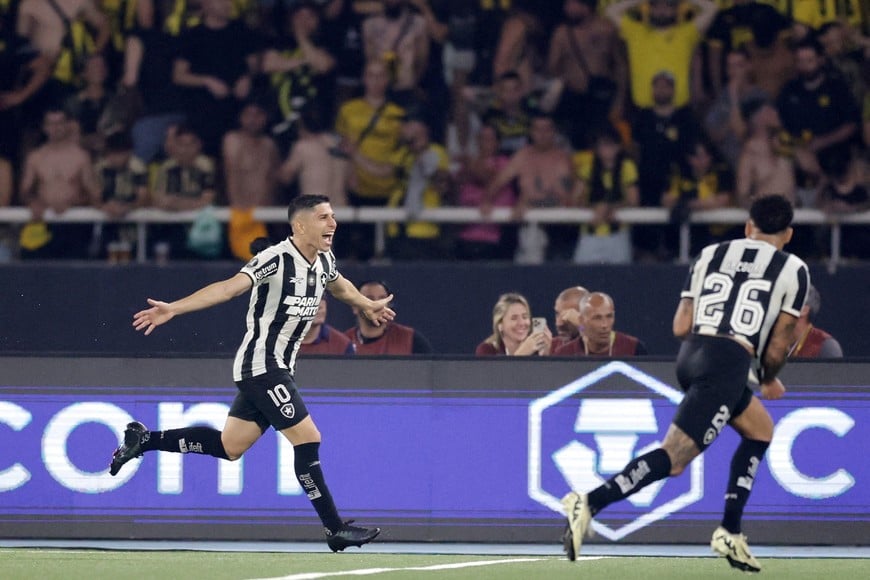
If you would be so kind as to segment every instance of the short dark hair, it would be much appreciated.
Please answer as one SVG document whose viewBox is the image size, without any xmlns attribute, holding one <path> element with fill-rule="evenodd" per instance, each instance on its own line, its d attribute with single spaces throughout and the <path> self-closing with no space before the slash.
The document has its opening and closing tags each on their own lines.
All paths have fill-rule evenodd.
<svg viewBox="0 0 870 580">
<path fill-rule="evenodd" d="M 784 231 L 789 228 L 792 222 L 794 214 L 793 206 L 789 200 L 780 194 L 773 194 L 764 196 L 754 201 L 749 211 L 750 217 L 757 228 L 764 234 L 777 234 Z"/>
<path fill-rule="evenodd" d="M 385 281 L 376 279 L 370 279 L 362 282 L 358 284 L 357 289 L 361 290 L 364 286 L 377 284 L 382 286 L 385 290 L 388 295 L 393 294 L 389 286 Z"/>
<path fill-rule="evenodd" d="M 288 222 L 291 222 L 297 213 L 301 211 L 311 210 L 316 206 L 323 203 L 329 203 L 330 199 L 324 195 L 309 195 L 300 195 L 291 201 L 288 207 Z"/>
</svg>

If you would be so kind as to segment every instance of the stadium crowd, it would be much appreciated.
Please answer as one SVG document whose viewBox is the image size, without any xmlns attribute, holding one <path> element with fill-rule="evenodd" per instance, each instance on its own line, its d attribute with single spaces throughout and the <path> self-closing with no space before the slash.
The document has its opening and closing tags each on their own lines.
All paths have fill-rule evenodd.
<svg viewBox="0 0 870 580">
<path fill-rule="evenodd" d="M 451 258 L 590 263 L 669 260 L 676 254 L 676 227 L 693 211 L 733 206 L 748 207 L 754 197 L 778 191 L 799 206 L 846 214 L 869 209 L 870 78 L 867 4 L 861 0 L 233 0 L 0 0 L 0 206 L 29 206 L 33 219 L 18 231 L 0 223 L 0 244 L 20 258 L 104 258 L 135 243 L 133 232 L 111 221 L 137 207 L 200 211 L 194 224 L 151 225 L 149 256 L 181 258 L 246 258 L 250 240 L 265 234 L 279 240 L 288 230 L 255 221 L 252 208 L 284 205 L 299 192 L 328 194 L 334 206 L 405 207 L 411 219 L 387 227 L 387 257 L 398 260 Z M 421 209 L 441 206 L 512 208 L 518 223 L 447 226 L 413 219 Z M 582 225 L 523 225 L 523 212 L 536 207 L 587 207 L 594 210 L 593 222 Z M 344 225 L 334 248 L 339 259 L 369 259 L 374 253 L 371 225 Z M 671 226 L 628 226 L 615 219 L 613 210 L 631 206 L 670 208 Z M 110 219 L 100 224 L 44 223 L 46 211 L 60 214 L 74 205 L 101 208 Z M 848 258 L 870 259 L 870 225 L 844 228 L 841 253 Z M 825 251 L 820 227 L 799 227 L 792 251 L 810 261 Z M 738 236 L 729 226 L 693 226 L 698 244 Z M 232 208 L 229 224 L 218 223 L 208 211 L 214 204 Z"/>
</svg>

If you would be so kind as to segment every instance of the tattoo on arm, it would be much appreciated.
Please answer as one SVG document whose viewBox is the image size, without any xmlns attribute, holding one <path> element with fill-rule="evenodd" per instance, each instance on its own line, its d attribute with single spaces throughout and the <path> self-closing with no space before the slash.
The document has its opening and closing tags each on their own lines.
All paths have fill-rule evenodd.
<svg viewBox="0 0 870 580">
<path fill-rule="evenodd" d="M 769 381 L 776 377 L 785 364 L 787 359 L 789 349 L 793 341 L 794 330 L 797 320 L 794 316 L 782 313 L 779 317 L 777 321 L 762 361 L 762 381 Z"/>
</svg>

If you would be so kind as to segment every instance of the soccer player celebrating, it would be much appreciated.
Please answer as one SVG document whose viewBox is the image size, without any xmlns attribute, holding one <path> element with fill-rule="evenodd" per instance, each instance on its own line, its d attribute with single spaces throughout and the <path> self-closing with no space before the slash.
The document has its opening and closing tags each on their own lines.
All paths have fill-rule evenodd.
<svg viewBox="0 0 870 580">
<path fill-rule="evenodd" d="M 673 320 L 673 333 L 684 340 L 677 358 L 676 375 L 685 394 L 661 447 L 629 461 L 623 471 L 587 494 L 570 491 L 562 500 L 569 521 L 563 539 L 569 560 L 575 560 L 594 516 L 608 505 L 632 495 L 653 482 L 682 473 L 686 466 L 709 446 L 728 423 L 742 438 L 732 458 L 721 525 L 713 534 L 710 547 L 734 567 L 747 572 L 760 572 L 761 566 L 751 553 L 741 529 L 741 520 L 759 464 L 773 436 L 773 419 L 747 384 L 747 378 L 759 383 L 762 398 L 779 399 L 786 389 L 776 375 L 784 366 L 810 282 L 806 263 L 782 249 L 792 237 L 793 208 L 789 201 L 781 195 L 768 195 L 753 202 L 743 239 L 706 246 L 692 266 Z"/>
<path fill-rule="evenodd" d="M 315 316 L 324 290 L 358 310 L 377 325 L 391 321 L 396 314 L 388 306 L 393 296 L 374 301 L 360 294 L 352 283 L 339 274 L 331 248 L 337 224 L 328 198 L 320 195 L 301 195 L 291 202 L 287 212 L 292 234 L 288 239 L 262 250 L 233 277 L 206 286 L 186 297 L 170 303 L 147 299 L 151 307 L 134 314 L 133 326 L 147 335 L 177 315 L 204 309 L 227 301 L 252 289 L 247 318 L 247 331 L 235 357 L 233 373 L 238 392 L 229 412 L 223 431 L 203 426 L 149 432 L 141 422 L 128 423 L 123 443 L 113 454 L 110 473 L 115 476 L 124 464 L 148 451 L 161 451 L 205 454 L 231 461 L 239 459 L 259 438 L 270 425 L 284 435 L 294 447 L 296 475 L 324 526 L 329 547 L 334 551 L 369 543 L 380 533 L 379 529 L 354 526 L 341 520 L 325 481 L 319 459 L 320 434 L 299 393 L 294 380 L 296 355 Z"/>
</svg>

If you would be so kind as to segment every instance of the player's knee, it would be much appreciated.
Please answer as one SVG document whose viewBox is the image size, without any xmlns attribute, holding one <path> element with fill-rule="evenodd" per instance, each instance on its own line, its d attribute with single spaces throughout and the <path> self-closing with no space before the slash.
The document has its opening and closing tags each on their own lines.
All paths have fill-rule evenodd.
<svg viewBox="0 0 870 580">
<path fill-rule="evenodd" d="M 765 442 L 769 444 L 772 440 L 774 428 L 773 422 L 771 420 L 769 425 L 762 425 L 754 434 L 753 439 L 759 441 Z"/>
<path fill-rule="evenodd" d="M 245 451 L 244 449 L 228 447 L 225 443 L 224 448 L 227 458 L 227 460 L 232 461 L 236 461 L 242 457 Z"/>
<path fill-rule="evenodd" d="M 671 477 L 679 476 L 685 470 L 685 466 L 682 466 L 672 465 L 669 475 Z"/>
<path fill-rule="evenodd" d="M 322 437 L 321 433 L 314 422 L 308 416 L 306 419 L 288 430 L 286 432 L 282 431 L 292 444 L 296 445 L 310 443 L 322 443 Z"/>
<path fill-rule="evenodd" d="M 250 446 L 250 445 L 224 438 L 223 437 L 221 442 L 228 460 L 233 461 L 240 459 Z"/>
<path fill-rule="evenodd" d="M 315 428 L 306 431 L 304 434 L 304 443 L 322 443 L 322 436 L 319 430 Z"/>
</svg>

